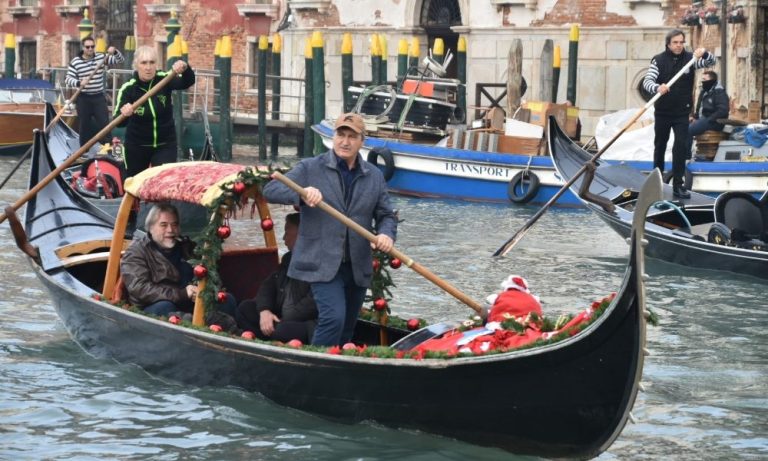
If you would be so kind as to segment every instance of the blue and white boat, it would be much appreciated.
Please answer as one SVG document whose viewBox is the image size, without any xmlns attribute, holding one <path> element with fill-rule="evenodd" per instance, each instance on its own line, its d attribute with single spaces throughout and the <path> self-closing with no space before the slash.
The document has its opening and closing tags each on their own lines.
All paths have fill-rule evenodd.
<svg viewBox="0 0 768 461">
<path fill-rule="evenodd" d="M 436 143 L 376 136 L 375 131 L 369 130 L 361 152 L 369 161 L 377 163 L 384 172 L 391 192 L 401 195 L 503 203 L 524 203 L 539 204 L 547 203 L 565 184 L 558 175 L 549 156 L 501 153 L 448 147 L 446 137 Z M 736 190 L 749 192 L 759 198 L 768 185 L 768 143 L 758 150 L 739 143 L 734 143 L 720 149 L 712 162 L 690 162 L 687 168 L 687 183 L 693 185 L 692 190 L 715 197 L 723 192 Z M 332 122 L 328 120 L 313 126 L 327 147 L 331 147 L 333 133 Z M 646 172 L 652 170 L 652 160 L 608 160 L 609 163 L 622 163 Z M 579 207 L 584 206 L 569 190 L 557 200 L 557 205 Z M 667 172 L 671 171 L 671 163 L 664 168 Z"/>
</svg>

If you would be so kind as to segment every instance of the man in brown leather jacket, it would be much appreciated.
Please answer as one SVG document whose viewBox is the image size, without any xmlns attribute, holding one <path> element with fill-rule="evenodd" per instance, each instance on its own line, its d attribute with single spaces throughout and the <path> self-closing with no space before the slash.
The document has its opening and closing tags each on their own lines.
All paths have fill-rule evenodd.
<svg viewBox="0 0 768 461">
<path fill-rule="evenodd" d="M 160 316 L 166 316 L 175 311 L 192 312 L 198 289 L 193 283 L 193 274 L 192 267 L 186 260 L 189 256 L 178 242 L 180 236 L 179 217 L 177 209 L 171 204 L 158 204 L 151 209 L 146 218 L 145 227 L 148 231 L 145 236 L 133 242 L 123 255 L 120 267 L 130 303 L 142 307 L 144 312 Z"/>
</svg>

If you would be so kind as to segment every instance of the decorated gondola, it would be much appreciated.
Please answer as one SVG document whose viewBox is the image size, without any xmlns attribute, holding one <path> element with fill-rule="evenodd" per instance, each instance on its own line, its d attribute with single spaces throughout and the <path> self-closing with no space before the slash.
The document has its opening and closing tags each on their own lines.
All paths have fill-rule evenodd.
<svg viewBox="0 0 768 461">
<path fill-rule="evenodd" d="M 652 204 L 646 218 L 646 238 L 650 241 L 646 251 L 648 256 L 678 264 L 713 270 L 728 271 L 768 279 L 768 192 L 758 200 L 750 193 L 734 191 L 724 193 L 716 198 L 693 192 L 688 200 L 674 197 L 671 185 L 663 185 L 663 198 Z M 550 123 L 548 134 L 550 154 L 562 180 L 567 182 L 589 163 L 595 166 L 585 169 L 586 173 L 572 182 L 571 191 L 579 197 L 585 205 L 622 236 L 629 236 L 637 214 L 641 213 L 638 201 L 638 194 L 646 176 L 637 169 L 621 164 L 609 164 L 599 160 L 592 162 L 592 156 L 569 139 L 555 123 Z"/>
<path fill-rule="evenodd" d="M 51 175 L 52 161 L 44 135 L 36 134 L 29 188 L 38 192 L 28 199 L 23 230 L 11 207 L 5 209 L 18 246 L 28 255 L 31 267 L 48 292 L 61 319 L 75 341 L 92 354 L 134 364 L 159 377 L 202 386 L 235 386 L 261 394 L 279 404 L 348 423 L 370 420 L 395 428 L 413 429 L 518 453 L 549 457 L 590 458 L 606 450 L 619 435 L 630 416 L 642 376 L 646 334 L 642 219 L 631 238 L 629 260 L 620 290 L 600 303 L 600 313 L 581 329 L 521 349 L 501 350 L 485 354 L 427 355 L 399 348 L 426 330 L 409 331 L 378 320 L 358 322 L 353 348 L 325 348 L 265 342 L 214 331 L 203 322 L 204 313 L 222 286 L 241 299 L 250 295 L 277 263 L 278 253 L 270 211 L 259 190 L 271 174 L 256 168 L 210 162 L 188 162 L 154 167 L 126 181 L 126 194 L 115 221 L 78 195 L 60 175 Z M 168 319 L 146 315 L 123 302 L 120 293 L 119 261 L 121 250 L 131 243 L 125 226 L 134 201 L 164 201 L 172 198 L 200 204 L 211 213 L 211 221 L 198 242 L 200 289 L 191 323 L 172 323 Z M 236 210 L 245 205 L 260 222 L 265 244 L 250 248 L 231 248 L 223 239 L 228 233 L 218 232 Z M 656 201 L 661 179 L 656 174 L 646 187 L 637 206 Z"/>
</svg>

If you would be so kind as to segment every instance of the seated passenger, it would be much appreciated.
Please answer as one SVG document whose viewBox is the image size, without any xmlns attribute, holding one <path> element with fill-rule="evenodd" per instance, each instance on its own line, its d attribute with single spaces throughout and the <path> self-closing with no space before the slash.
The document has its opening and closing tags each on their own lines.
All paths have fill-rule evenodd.
<svg viewBox="0 0 768 461">
<path fill-rule="evenodd" d="M 133 241 L 122 257 L 120 267 L 129 302 L 140 307 L 147 313 L 160 316 L 165 316 L 178 311 L 192 313 L 194 306 L 194 302 L 199 290 L 194 283 L 193 269 L 187 260 L 191 255 L 191 249 L 186 245 L 180 244 L 180 231 L 178 210 L 172 205 L 166 203 L 155 205 L 149 212 L 144 223 L 148 233 L 144 237 Z M 218 310 L 233 316 L 236 303 L 235 298 L 228 294 L 228 300 L 218 306 Z"/>
<path fill-rule="evenodd" d="M 702 89 L 697 100 L 695 113 L 689 119 L 689 138 L 688 142 L 689 158 L 692 149 L 693 139 L 707 131 L 723 131 L 724 125 L 717 120 L 727 119 L 729 115 L 729 97 L 725 90 L 719 82 L 717 73 L 711 70 L 707 70 L 702 73 L 701 81 Z"/>
<path fill-rule="evenodd" d="M 306 345 L 311 340 L 317 320 L 318 314 L 309 283 L 288 277 L 287 273 L 291 258 L 291 252 L 297 239 L 300 217 L 300 213 L 292 213 L 286 216 L 283 240 L 289 251 L 283 256 L 278 269 L 263 282 L 255 298 L 244 301 L 237 307 L 235 315 L 239 328 L 252 331 L 261 339 L 287 342 L 296 338 Z"/>
</svg>

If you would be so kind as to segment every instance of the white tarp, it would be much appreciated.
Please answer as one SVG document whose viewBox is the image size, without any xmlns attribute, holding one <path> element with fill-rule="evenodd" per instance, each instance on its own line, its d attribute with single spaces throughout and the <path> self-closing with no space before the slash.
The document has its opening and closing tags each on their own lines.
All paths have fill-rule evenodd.
<svg viewBox="0 0 768 461">
<path fill-rule="evenodd" d="M 641 117 L 611 145 L 601 157 L 603 159 L 653 161 L 654 139 L 654 117 L 653 106 L 643 113 Z M 598 149 L 602 149 L 641 109 L 627 109 L 601 116 L 594 131 Z M 671 151 L 674 138 L 674 134 L 670 132 L 670 137 L 665 156 L 665 161 L 672 161 Z"/>
</svg>

